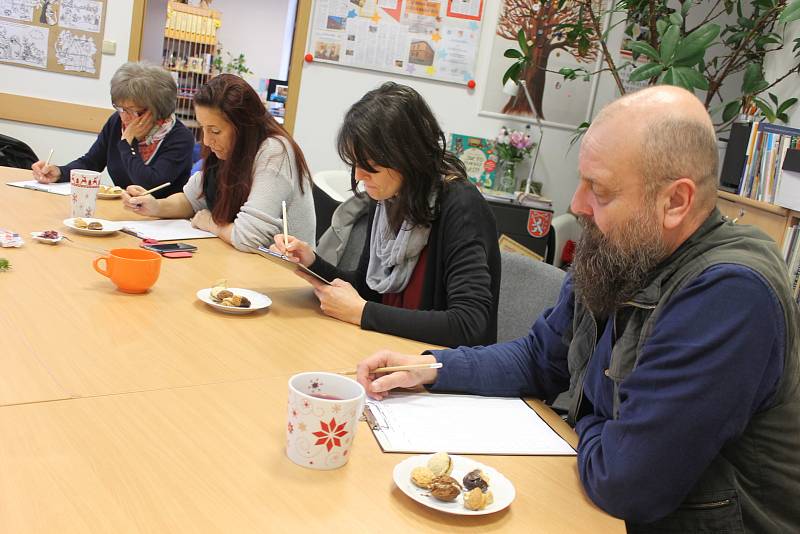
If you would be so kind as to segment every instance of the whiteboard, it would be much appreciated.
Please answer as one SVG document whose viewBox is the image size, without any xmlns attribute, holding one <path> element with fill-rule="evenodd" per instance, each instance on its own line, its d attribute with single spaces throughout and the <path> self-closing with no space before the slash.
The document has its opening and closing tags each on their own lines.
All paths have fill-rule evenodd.
<svg viewBox="0 0 800 534">
<path fill-rule="evenodd" d="M 475 78 L 475 68 L 483 16 L 483 0 L 314 0 L 308 44 L 308 49 L 316 61 L 466 85 Z"/>
</svg>

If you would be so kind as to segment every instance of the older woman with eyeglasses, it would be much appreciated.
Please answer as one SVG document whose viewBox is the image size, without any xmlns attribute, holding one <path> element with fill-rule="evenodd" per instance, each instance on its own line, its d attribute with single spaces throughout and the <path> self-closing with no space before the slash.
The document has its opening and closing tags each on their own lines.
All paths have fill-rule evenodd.
<svg viewBox="0 0 800 534">
<path fill-rule="evenodd" d="M 80 169 L 100 171 L 106 168 L 115 185 L 125 188 L 134 184 L 149 189 L 169 181 L 170 186 L 153 194 L 161 199 L 182 190 L 189 177 L 194 139 L 192 133 L 175 117 L 177 86 L 171 75 L 161 67 L 140 63 L 130 62 L 121 66 L 112 78 L 110 86 L 111 100 L 116 112 L 108 119 L 93 145 L 85 155 L 63 166 L 47 165 L 41 160 L 32 165 L 34 178 L 43 183 L 69 180 L 71 169 Z"/>
</svg>

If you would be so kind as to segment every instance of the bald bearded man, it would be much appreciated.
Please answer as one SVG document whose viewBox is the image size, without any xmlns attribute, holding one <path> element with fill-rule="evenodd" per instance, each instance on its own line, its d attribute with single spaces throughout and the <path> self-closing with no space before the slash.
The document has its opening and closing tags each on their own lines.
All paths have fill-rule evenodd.
<svg viewBox="0 0 800 534">
<path fill-rule="evenodd" d="M 538 319 L 526 337 L 494 346 L 435 351 L 425 355 L 403 355 L 384 350 L 359 363 L 358 378 L 373 398 L 383 398 L 391 388 L 426 384 L 432 391 L 457 391 L 483 395 L 536 396 L 550 401 L 567 389 L 573 393 L 568 419 L 579 435 L 578 471 L 586 493 L 599 507 L 626 521 L 629 532 L 796 532 L 800 530 L 800 332 L 797 306 L 792 297 L 786 268 L 772 241 L 758 230 L 726 221 L 716 208 L 717 150 L 712 122 L 700 101 L 684 89 L 662 86 L 639 91 L 613 102 L 598 115 L 584 137 L 579 154 L 580 182 L 570 205 L 585 225 L 571 273 L 567 276 L 557 304 Z M 374 375 L 377 367 L 440 361 L 442 369 Z"/>
</svg>

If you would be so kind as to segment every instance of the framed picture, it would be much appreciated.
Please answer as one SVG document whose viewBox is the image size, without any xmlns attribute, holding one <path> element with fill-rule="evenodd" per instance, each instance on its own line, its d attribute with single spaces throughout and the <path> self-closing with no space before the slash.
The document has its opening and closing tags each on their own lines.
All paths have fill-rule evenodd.
<svg viewBox="0 0 800 534">
<path fill-rule="evenodd" d="M 599 70 L 602 60 L 600 48 L 596 41 L 583 51 L 566 43 L 564 35 L 565 30 L 560 25 L 578 23 L 581 16 L 588 25 L 588 18 L 576 3 L 568 2 L 559 10 L 557 2 L 533 0 L 501 0 L 501 6 L 492 44 L 491 60 L 480 115 L 525 122 L 539 118 L 543 125 L 570 130 L 591 118 L 599 76 L 592 76 L 586 81 L 579 74 L 575 80 L 566 80 L 558 71 L 563 68 L 584 69 L 589 73 Z M 521 78 L 526 81 L 534 109 L 530 106 L 522 88 L 514 96 L 504 93 L 502 80 L 504 72 L 514 63 L 513 59 L 504 57 L 505 50 L 519 47 L 517 36 L 521 27 L 526 28 L 529 42 L 533 50 L 533 63 L 521 72 Z M 601 12 L 606 0 L 592 0 L 596 12 Z"/>
</svg>

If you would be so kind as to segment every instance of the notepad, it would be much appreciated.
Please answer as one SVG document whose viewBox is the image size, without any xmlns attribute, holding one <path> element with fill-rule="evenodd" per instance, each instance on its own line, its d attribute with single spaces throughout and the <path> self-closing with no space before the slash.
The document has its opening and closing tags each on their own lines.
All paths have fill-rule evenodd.
<svg viewBox="0 0 800 534">
<path fill-rule="evenodd" d="M 367 400 L 365 410 L 368 422 L 383 452 L 430 453 L 442 451 L 458 454 L 533 455 L 575 455 L 576 451 L 543 420 L 529 405 L 519 398 L 486 397 L 465 395 L 415 393 L 393 393 L 382 401 Z"/>
<path fill-rule="evenodd" d="M 30 181 L 9 182 L 6 184 L 10 186 L 23 188 L 55 194 L 65 196 L 71 195 L 71 184 L 68 182 L 63 182 L 44 184 L 46 183 L 40 183 L 35 180 L 28 180 Z"/>
<path fill-rule="evenodd" d="M 215 234 L 192 227 L 191 222 L 185 219 L 159 219 L 155 220 L 125 221 L 120 221 L 123 227 L 123 231 L 133 235 L 142 239 L 152 239 L 160 241 L 167 241 L 210 238 L 218 237 Z"/>
</svg>

